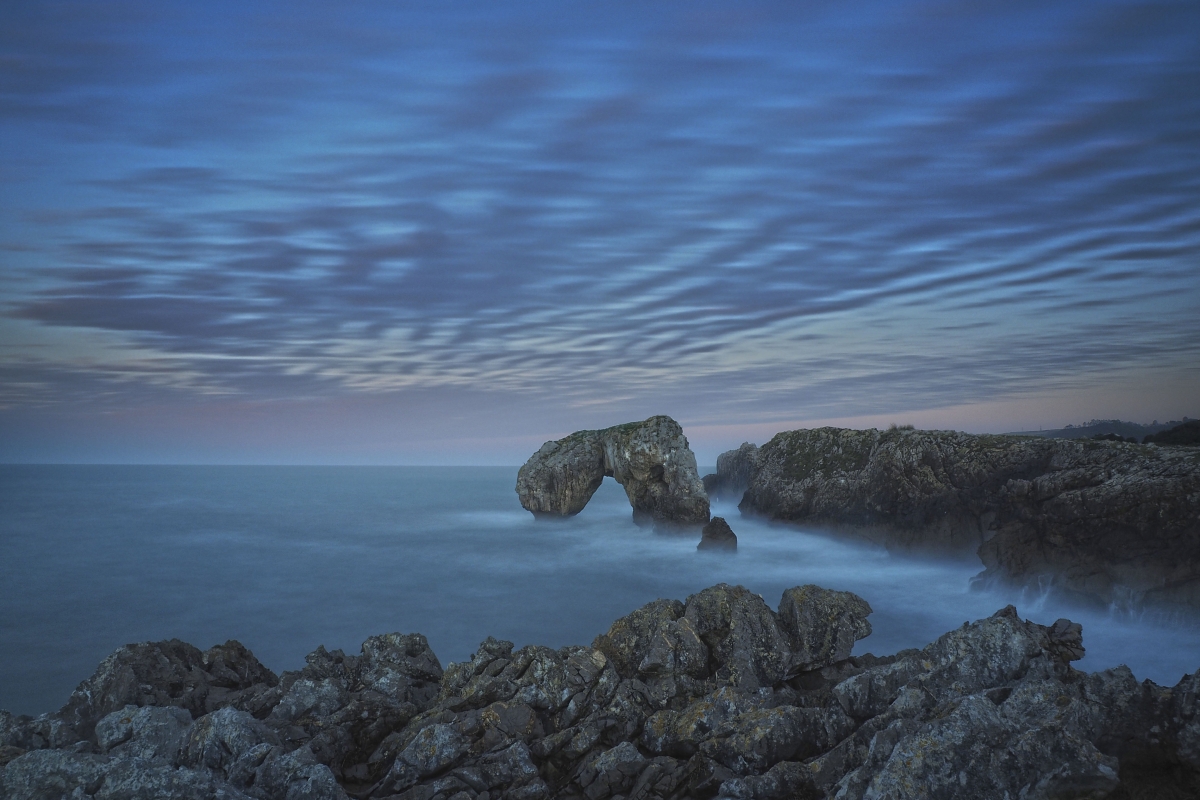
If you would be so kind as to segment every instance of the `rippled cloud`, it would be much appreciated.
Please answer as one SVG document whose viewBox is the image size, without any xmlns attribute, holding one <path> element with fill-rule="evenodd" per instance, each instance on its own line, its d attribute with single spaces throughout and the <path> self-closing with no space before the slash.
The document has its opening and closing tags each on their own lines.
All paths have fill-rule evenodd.
<svg viewBox="0 0 1200 800">
<path fill-rule="evenodd" d="M 0 11 L 0 168 L 7 188 L 0 200 L 2 413 L 97 404 L 114 409 L 230 398 L 260 402 L 414 393 L 522 399 L 503 425 L 536 433 L 571 409 L 588 421 L 665 406 L 696 423 L 870 415 L 1022 397 L 1151 369 L 1200 378 L 1200 10 L 1192 3 L 906 3 L 632 7 L 357 4 L 336 10 L 315 4 L 206 4 L 189 8 L 135 3 L 31 3 Z"/>
</svg>

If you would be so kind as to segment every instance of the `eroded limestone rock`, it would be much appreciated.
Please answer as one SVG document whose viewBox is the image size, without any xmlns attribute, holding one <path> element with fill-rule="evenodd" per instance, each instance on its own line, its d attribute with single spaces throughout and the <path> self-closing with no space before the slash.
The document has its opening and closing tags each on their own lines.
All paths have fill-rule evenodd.
<svg viewBox="0 0 1200 800">
<path fill-rule="evenodd" d="M 1114 442 L 896 429 L 886 431 L 824 428 L 779 433 L 757 451 L 740 510 L 874 540 L 892 549 L 979 555 L 987 569 L 980 578 L 1053 588 L 1103 603 L 1182 602 L 1200 606 L 1200 449 Z"/>
<path fill-rule="evenodd" d="M 725 519 L 721 517 L 714 517 L 702 528 L 702 537 L 697 547 L 698 550 L 737 551 L 737 538 Z"/>
<path fill-rule="evenodd" d="M 810 671 L 848 659 L 855 642 L 871 634 L 872 628 L 866 617 L 873 611 L 868 603 L 853 593 L 827 590 L 812 584 L 785 590 L 779 606 L 779 622 L 788 636 L 793 654 L 793 671 Z"/>
<path fill-rule="evenodd" d="M 1083 651 L 1081 627 L 1064 619 L 1045 626 L 1021 619 L 1013 606 L 952 631 L 923 648 L 883 657 L 849 655 L 854 642 L 869 631 L 867 602 L 853 594 L 806 586 L 786 590 L 776 613 L 745 587 L 717 585 L 681 601 L 656 600 L 618 620 L 589 647 L 521 647 L 489 637 L 469 660 L 442 668 L 422 636 L 391 634 L 367 640 L 359 656 L 317 648 L 299 672 L 285 673 L 256 714 L 229 704 L 194 718 L 179 702 L 212 681 L 179 668 L 195 655 L 179 642 L 124 647 L 86 683 L 116 697 L 109 679 L 136 654 L 151 654 L 159 669 L 138 668 L 138 695 L 161 705 L 125 705 L 100 718 L 86 737 L 63 745 L 79 707 L 77 696 L 61 712 L 33 719 L 0 713 L 0 744 L 11 757 L 0 766 L 0 797 L 16 799 L 135 800 L 168 797 L 240 800 L 488 800 L 741 798 L 745 800 L 844 800 L 982 797 L 1063 798 L 1194 797 L 1200 790 L 1200 670 L 1171 689 L 1136 680 L 1126 667 L 1088 675 L 1071 668 Z"/>
<path fill-rule="evenodd" d="M 709 521 L 709 501 L 697 473 L 696 460 L 678 423 L 666 416 L 656 416 L 641 422 L 630 423 L 596 431 L 580 431 L 562 439 L 544 444 L 519 470 L 516 488 L 522 506 L 537 516 L 561 517 L 579 514 L 606 476 L 610 476 L 623 486 L 631 504 L 635 522 L 656 524 L 701 525 Z"/>
</svg>

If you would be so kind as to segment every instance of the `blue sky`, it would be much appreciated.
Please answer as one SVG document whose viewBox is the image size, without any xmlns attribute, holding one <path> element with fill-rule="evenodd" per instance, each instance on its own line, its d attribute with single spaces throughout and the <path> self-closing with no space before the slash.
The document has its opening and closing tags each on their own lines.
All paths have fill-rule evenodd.
<svg viewBox="0 0 1200 800">
<path fill-rule="evenodd" d="M 895 422 L 978 431 L 1055 427 L 1096 417 L 1167 420 L 1200 411 L 1200 11 L 1196 2 L 962 3 L 300 3 L 22 2 L 0 6 L 0 460 L 301 463 L 519 463 L 547 437 L 666 412 L 682 422 L 701 458 L 786 428 L 828 423 L 864 426 Z"/>
</svg>

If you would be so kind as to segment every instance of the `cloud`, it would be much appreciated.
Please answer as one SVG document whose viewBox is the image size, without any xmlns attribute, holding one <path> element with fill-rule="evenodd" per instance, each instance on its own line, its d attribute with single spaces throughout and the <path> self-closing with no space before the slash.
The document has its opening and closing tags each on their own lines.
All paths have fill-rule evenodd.
<svg viewBox="0 0 1200 800">
<path fill-rule="evenodd" d="M 1031 2 L 993 10 L 939 3 L 876 4 L 853 12 L 833 5 L 659 8 L 634 15 L 571 9 L 357 5 L 337 12 L 305 3 L 279 18 L 255 8 L 37 4 L 1 12 L 0 107 L 8 130 L 0 167 L 17 189 L 0 204 L 0 238 L 11 261 L 0 312 L 15 325 L 114 337 L 101 362 L 83 361 L 64 343 L 0 352 L 8 405 L 72 402 L 92 391 L 116 406 L 163 393 L 289 398 L 483 387 L 549 402 L 687 395 L 694 414 L 794 415 L 796 405 L 871 413 L 1069 384 L 1098 370 L 1195 363 L 1200 347 L 1193 320 L 1200 309 L 1200 152 L 1191 144 L 1200 133 L 1200 12 L 1187 2 L 1145 7 L 1122 2 L 1048 8 Z"/>
</svg>

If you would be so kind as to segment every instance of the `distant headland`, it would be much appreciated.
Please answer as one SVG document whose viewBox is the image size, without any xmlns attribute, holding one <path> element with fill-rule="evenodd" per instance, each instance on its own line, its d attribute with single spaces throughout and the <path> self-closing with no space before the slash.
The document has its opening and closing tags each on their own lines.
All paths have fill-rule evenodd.
<svg viewBox="0 0 1200 800">
<path fill-rule="evenodd" d="M 694 456 L 679 424 L 666 416 L 598 431 L 581 431 L 545 445 L 520 469 L 516 489 L 523 506 L 536 515 L 570 516 L 580 511 L 607 474 L 624 484 L 636 519 L 698 528 L 710 519 L 708 495 L 737 501 L 742 512 L 881 543 L 890 550 L 958 557 L 978 556 L 986 569 L 975 579 L 983 583 L 998 581 L 1056 591 L 1084 602 L 1136 607 L 1146 604 L 1200 604 L 1200 421 L 1137 427 L 1159 443 L 1126 442 L 1119 432 L 1134 424 L 1110 420 L 1064 430 L 1079 436 L 1011 434 L 985 435 L 895 427 L 885 431 L 824 428 L 781 432 L 761 447 L 748 443 L 717 458 L 717 472 L 697 482 Z"/>
</svg>

